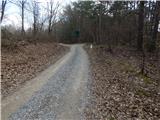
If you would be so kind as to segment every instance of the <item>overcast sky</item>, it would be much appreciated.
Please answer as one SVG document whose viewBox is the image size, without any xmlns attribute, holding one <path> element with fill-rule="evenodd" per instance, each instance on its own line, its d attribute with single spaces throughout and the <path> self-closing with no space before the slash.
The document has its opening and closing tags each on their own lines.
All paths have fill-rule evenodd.
<svg viewBox="0 0 160 120">
<path fill-rule="evenodd" d="M 6 8 L 5 15 L 3 20 L 2 25 L 10 25 L 10 24 L 16 27 L 17 28 L 21 26 L 21 21 L 20 12 L 20 8 L 12 3 L 8 3 L 6 6 Z M 31 27 L 33 19 L 32 14 L 27 11 L 25 11 L 25 17 L 24 22 L 25 20 L 24 25 L 25 29 L 29 28 L 30 27 Z M 56 3 L 58 2 L 61 3 L 60 6 L 61 7 L 63 8 L 66 4 L 68 4 L 74 1 L 77 1 L 75 0 L 53 0 L 55 4 Z M 45 6 L 47 1 L 49 0 L 35 0 L 37 1 L 41 4 L 39 5 L 42 6 L 40 5 Z M 41 14 L 45 14 L 43 12 L 45 11 L 41 10 L 41 12 L 40 10 Z M 27 0 L 29 1 L 31 0 Z"/>
</svg>

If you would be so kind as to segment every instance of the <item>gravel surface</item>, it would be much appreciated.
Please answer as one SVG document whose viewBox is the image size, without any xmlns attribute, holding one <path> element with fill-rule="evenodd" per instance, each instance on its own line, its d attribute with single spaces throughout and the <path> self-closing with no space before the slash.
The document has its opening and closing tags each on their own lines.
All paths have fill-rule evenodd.
<svg viewBox="0 0 160 120">
<path fill-rule="evenodd" d="M 86 52 L 83 50 L 82 45 L 73 45 L 71 48 L 70 55 L 68 59 L 65 62 L 57 71 L 46 83 L 43 87 L 32 96 L 30 100 L 21 107 L 14 113 L 9 117 L 9 120 L 19 120 L 38 119 L 46 120 L 61 119 L 73 119 L 71 120 L 83 119 L 83 110 L 87 101 L 87 92 L 88 76 L 89 78 L 88 71 L 88 58 Z"/>
</svg>

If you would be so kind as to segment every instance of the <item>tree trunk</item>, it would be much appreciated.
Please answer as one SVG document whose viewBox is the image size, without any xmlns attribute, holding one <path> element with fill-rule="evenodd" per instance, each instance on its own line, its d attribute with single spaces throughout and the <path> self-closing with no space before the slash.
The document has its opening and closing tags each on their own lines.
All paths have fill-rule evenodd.
<svg viewBox="0 0 160 120">
<path fill-rule="evenodd" d="M 22 27 L 21 30 L 23 36 L 25 32 L 24 27 L 24 7 L 25 3 L 26 2 L 22 1 L 22 17 L 21 15 L 22 21 Z"/>
<path fill-rule="evenodd" d="M 7 3 L 7 0 L 2 0 L 2 4 L 1 8 L 2 6 L 1 10 L 2 8 L 1 13 L 1 24 L 4 16 L 5 7 Z"/>
<path fill-rule="evenodd" d="M 102 10 L 101 6 L 102 8 L 101 4 L 102 4 L 100 0 L 100 4 L 99 15 L 99 43 L 101 44 L 102 39 L 101 34 L 102 36 L 101 32 L 102 34 L 101 29 L 101 22 L 102 18 L 101 20 L 102 16 L 102 12 L 101 8 Z"/>
<path fill-rule="evenodd" d="M 155 10 L 154 14 L 155 13 L 154 15 L 153 26 L 151 37 L 151 40 L 149 46 L 149 50 L 150 52 L 154 52 L 156 49 L 156 42 L 158 30 L 159 21 L 160 7 L 160 1 L 157 1 L 156 3 Z"/>
<path fill-rule="evenodd" d="M 33 21 L 34 19 L 33 26 L 33 36 L 37 36 L 36 35 L 38 31 L 38 19 L 39 13 L 38 2 L 37 4 L 34 0 L 33 7 Z"/>
<path fill-rule="evenodd" d="M 52 33 L 51 32 L 51 18 L 49 18 L 49 22 L 48 29 L 48 34 Z"/>
<path fill-rule="evenodd" d="M 144 21 L 144 1 L 140 1 L 139 12 L 138 26 L 138 32 L 137 45 L 137 50 L 142 51 L 143 47 L 143 35 Z"/>
<path fill-rule="evenodd" d="M 35 37 L 36 34 L 36 21 L 34 17 L 33 29 L 33 33 Z"/>
</svg>

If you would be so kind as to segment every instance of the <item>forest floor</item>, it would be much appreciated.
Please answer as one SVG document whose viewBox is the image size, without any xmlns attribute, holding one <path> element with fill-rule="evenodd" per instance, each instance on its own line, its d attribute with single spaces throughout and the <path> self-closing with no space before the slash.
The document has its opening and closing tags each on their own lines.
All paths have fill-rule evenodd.
<svg viewBox="0 0 160 120">
<path fill-rule="evenodd" d="M 1 85 L 2 98 L 3 98 L 10 94 L 14 92 L 23 84 L 27 81 L 33 78 L 39 73 L 50 65 L 54 63 L 60 58 L 69 50 L 68 47 L 66 47 L 59 45 L 55 43 L 45 42 L 47 43 L 40 43 L 32 44 L 34 43 L 29 43 L 22 41 L 24 42 L 19 42 L 15 48 L 14 49 L 10 49 L 3 47 L 2 46 L 1 59 Z"/>
<path fill-rule="evenodd" d="M 91 49 L 89 47 L 85 47 L 88 52 L 90 61 L 91 73 L 90 73 L 92 78 L 90 90 L 90 102 L 87 106 L 85 112 L 86 119 L 91 120 L 95 119 L 98 120 L 102 119 L 103 120 L 135 120 L 139 119 L 150 120 L 156 120 L 160 119 L 160 87 L 158 82 L 160 78 L 160 64 L 152 58 L 152 62 L 148 59 L 146 60 L 146 64 L 148 71 L 146 75 L 141 75 L 140 70 L 141 61 L 140 53 L 138 53 L 134 50 L 130 48 L 118 48 L 114 49 L 113 53 L 108 52 L 107 48 L 103 46 L 104 47 L 96 47 L 96 46 Z"/>
</svg>

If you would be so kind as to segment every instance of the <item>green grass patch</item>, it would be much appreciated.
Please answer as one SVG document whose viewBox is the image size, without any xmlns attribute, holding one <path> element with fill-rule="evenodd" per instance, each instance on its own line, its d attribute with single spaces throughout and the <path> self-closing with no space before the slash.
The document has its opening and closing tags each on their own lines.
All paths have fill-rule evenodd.
<svg viewBox="0 0 160 120">
<path fill-rule="evenodd" d="M 115 120 L 115 118 L 111 117 L 110 116 L 109 120 Z"/>
<path fill-rule="evenodd" d="M 144 75 L 141 73 L 139 73 L 139 77 L 142 79 L 145 84 L 152 84 L 153 82 L 153 80 L 149 77 L 145 75 Z"/>
<path fill-rule="evenodd" d="M 136 91 L 136 94 L 140 96 L 144 96 L 149 97 L 150 95 L 151 94 L 146 91 L 142 89 L 140 89 Z"/>
<path fill-rule="evenodd" d="M 136 72 L 135 68 L 131 65 L 127 63 L 123 62 L 120 62 L 119 64 L 123 71 L 125 71 L 125 73 L 135 73 Z"/>
<path fill-rule="evenodd" d="M 126 65 L 128 66 L 124 66 L 126 67 L 124 68 L 127 74 L 128 73 L 135 73 L 137 71 L 130 65 Z"/>
</svg>

